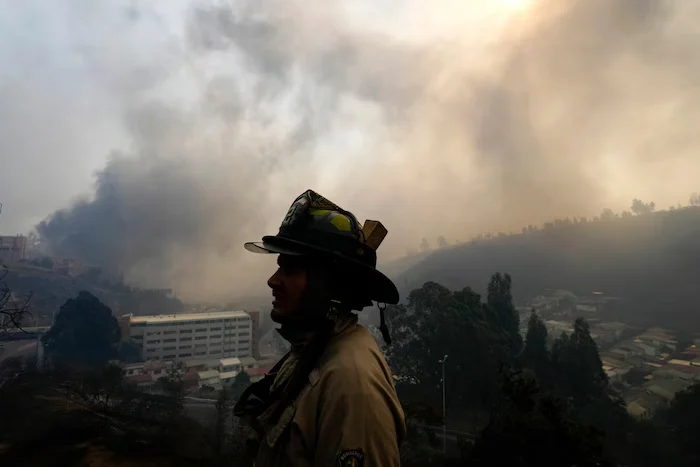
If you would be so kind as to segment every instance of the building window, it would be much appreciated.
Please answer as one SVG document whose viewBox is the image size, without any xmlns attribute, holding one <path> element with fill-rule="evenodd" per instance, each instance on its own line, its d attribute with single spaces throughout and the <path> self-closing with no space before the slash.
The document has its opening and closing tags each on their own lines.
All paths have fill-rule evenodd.
<svg viewBox="0 0 700 467">
<path fill-rule="evenodd" d="M 207 352 L 205 351 L 198 351 L 200 352 L 195 352 L 194 356 L 201 356 L 206 355 Z"/>
<path fill-rule="evenodd" d="M 207 344 L 195 344 L 194 348 L 206 348 L 207 346 Z"/>
<path fill-rule="evenodd" d="M 186 357 L 190 357 L 191 355 L 191 353 L 183 353 L 179 354 L 180 359 L 181 358 Z"/>
<path fill-rule="evenodd" d="M 220 341 L 219 343 L 210 343 L 210 347 L 220 347 L 221 345 Z"/>
<path fill-rule="evenodd" d="M 196 335 L 195 340 L 205 340 L 209 337 L 207 336 L 197 336 Z"/>
<path fill-rule="evenodd" d="M 250 340 L 248 339 L 242 339 L 244 340 L 239 340 L 239 344 L 246 344 L 250 343 Z"/>
<path fill-rule="evenodd" d="M 139 323 L 132 323 L 131 326 L 132 328 L 141 327 L 145 327 L 146 325 L 146 323 L 145 322 L 141 322 Z"/>
<path fill-rule="evenodd" d="M 170 331 L 164 331 L 163 334 L 167 335 L 176 334 L 177 331 L 173 330 L 168 330 Z"/>
<path fill-rule="evenodd" d="M 151 353 L 156 352 L 156 349 L 154 348 L 150 348 L 146 349 L 146 351 L 147 353 Z"/>
<path fill-rule="evenodd" d="M 160 332 L 147 332 L 146 334 L 147 336 L 160 335 Z"/>
<path fill-rule="evenodd" d="M 210 355 L 217 354 L 221 352 L 218 350 L 213 350 L 209 352 Z"/>
<path fill-rule="evenodd" d="M 195 329 L 196 334 L 197 333 L 202 332 L 206 332 L 207 330 L 207 328 L 199 328 Z"/>
<path fill-rule="evenodd" d="M 176 349 L 176 347 L 174 346 L 169 346 L 171 347 L 166 347 L 162 349 L 165 351 L 171 351 Z"/>
<path fill-rule="evenodd" d="M 213 335 L 209 337 L 212 339 L 220 339 L 222 337 L 221 334 L 217 334 L 219 335 Z"/>
<path fill-rule="evenodd" d="M 176 342 L 177 339 L 173 338 L 168 338 L 170 339 L 164 339 L 164 341 L 162 342 L 167 343 Z"/>
<path fill-rule="evenodd" d="M 247 332 L 242 332 L 238 333 L 238 336 L 247 336 L 251 333 Z"/>
<path fill-rule="evenodd" d="M 221 331 L 221 327 L 213 327 L 209 329 L 211 330 L 209 331 Z"/>
<path fill-rule="evenodd" d="M 180 342 L 186 341 L 190 341 L 193 339 L 190 337 L 181 337 L 180 340 Z"/>
<path fill-rule="evenodd" d="M 182 329 L 178 332 L 180 332 L 180 334 L 187 333 L 192 333 L 192 330 L 190 329 Z"/>
<path fill-rule="evenodd" d="M 160 344 L 161 341 L 159 340 L 149 340 L 145 342 L 148 344 Z"/>
<path fill-rule="evenodd" d="M 181 350 L 185 349 L 189 349 L 193 347 L 190 345 L 183 345 L 185 346 L 180 346 L 179 349 Z"/>
<path fill-rule="evenodd" d="M 163 358 L 164 360 L 171 359 L 175 358 L 177 356 L 173 354 L 170 355 L 165 355 Z"/>
<path fill-rule="evenodd" d="M 132 336 L 132 339 L 137 340 L 142 340 L 143 338 L 143 336 Z"/>
</svg>

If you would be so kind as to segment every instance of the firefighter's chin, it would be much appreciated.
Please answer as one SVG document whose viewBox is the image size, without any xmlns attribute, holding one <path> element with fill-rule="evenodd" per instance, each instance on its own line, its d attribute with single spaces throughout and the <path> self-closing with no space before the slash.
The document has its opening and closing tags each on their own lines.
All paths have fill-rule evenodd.
<svg viewBox="0 0 700 467">
<path fill-rule="evenodd" d="M 283 302 L 275 299 L 272 303 L 271 318 L 274 322 L 281 323 L 287 321 L 290 314 L 286 307 L 285 307 Z"/>
</svg>

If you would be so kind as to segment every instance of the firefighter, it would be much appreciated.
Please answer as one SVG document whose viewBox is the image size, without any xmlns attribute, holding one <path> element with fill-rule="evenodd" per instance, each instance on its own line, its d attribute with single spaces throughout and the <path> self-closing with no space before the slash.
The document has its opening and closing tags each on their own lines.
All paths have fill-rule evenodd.
<svg viewBox="0 0 700 467">
<path fill-rule="evenodd" d="M 291 349 L 263 379 L 246 388 L 233 412 L 248 421 L 258 436 L 249 446 L 254 453 L 256 467 L 283 466 L 377 466 L 390 467 L 399 465 L 399 446 L 405 435 L 405 419 L 395 388 L 391 372 L 372 335 L 359 323 L 355 313 L 375 301 L 383 305 L 399 303 L 399 294 L 393 282 L 376 269 L 376 250 L 387 233 L 381 223 L 369 220 L 361 227 L 354 215 L 309 189 L 295 200 L 284 219 L 277 235 L 264 237 L 260 243 L 246 243 L 246 249 L 258 253 L 278 254 L 278 269 L 268 281 L 273 297 L 271 318 L 282 326 L 277 330 L 291 345 Z M 389 342 L 388 332 L 381 307 L 382 336 Z"/>
</svg>

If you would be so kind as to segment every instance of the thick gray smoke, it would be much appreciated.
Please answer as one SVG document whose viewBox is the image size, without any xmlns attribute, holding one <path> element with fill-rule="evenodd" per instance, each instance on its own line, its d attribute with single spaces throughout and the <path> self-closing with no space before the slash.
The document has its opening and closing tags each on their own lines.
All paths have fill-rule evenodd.
<svg viewBox="0 0 700 467">
<path fill-rule="evenodd" d="M 700 171 L 700 158 L 694 153 L 700 140 L 700 90 L 699 8 L 692 1 L 616 0 L 534 0 L 516 15 L 502 6 L 493 10 L 504 17 L 492 27 L 464 27 L 473 11 L 452 0 L 436 4 L 433 15 L 465 21 L 437 36 L 421 30 L 402 31 L 389 17 L 419 25 L 425 6 L 405 0 L 384 21 L 361 24 L 356 15 L 331 2 L 247 1 L 198 4 L 188 9 L 180 31 L 164 28 L 170 55 L 133 59 L 140 45 L 110 38 L 111 54 L 87 50 L 84 54 L 123 102 L 123 120 L 131 145 L 114 154 L 97 176 L 94 195 L 51 216 L 37 228 L 54 251 L 125 273 L 128 279 L 149 285 L 172 285 L 184 298 L 219 298 L 251 291 L 273 263 L 241 254 L 241 242 L 274 232 L 291 199 L 310 186 L 362 218 L 380 218 L 390 229 L 384 252 L 393 257 L 427 237 L 461 240 L 488 230 L 513 230 L 557 216 L 596 215 L 603 208 L 626 209 L 634 196 L 655 200 L 660 207 L 686 200 Z M 123 17 L 125 31 L 153 17 L 165 24 L 164 18 L 151 9 L 130 9 Z M 83 22 L 97 18 L 75 13 Z"/>
</svg>

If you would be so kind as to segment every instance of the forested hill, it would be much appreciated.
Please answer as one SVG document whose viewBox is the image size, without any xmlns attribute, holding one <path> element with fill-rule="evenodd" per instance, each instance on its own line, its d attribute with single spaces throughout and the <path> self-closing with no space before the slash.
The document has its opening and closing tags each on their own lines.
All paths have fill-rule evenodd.
<svg viewBox="0 0 700 467">
<path fill-rule="evenodd" d="M 566 289 L 578 294 L 589 294 L 594 291 L 621 297 L 626 314 L 638 320 L 652 320 L 658 323 L 690 325 L 700 329 L 700 207 L 687 207 L 681 209 L 636 215 L 616 216 L 611 213 L 593 221 L 558 221 L 541 228 L 527 228 L 519 235 L 503 235 L 438 250 L 397 278 L 403 295 L 427 281 L 435 281 L 453 289 L 469 286 L 480 292 L 486 288 L 483 278 L 497 271 L 507 271 L 513 276 L 515 300 L 522 303 L 548 289 Z"/>
<path fill-rule="evenodd" d="M 114 314 L 131 313 L 138 315 L 173 313 L 182 313 L 185 307 L 181 301 L 161 290 L 139 289 L 119 283 L 102 281 L 84 276 L 72 277 L 26 263 L 12 263 L 6 265 L 3 281 L 5 286 L 19 299 L 31 294 L 30 310 L 38 313 L 41 325 L 50 323 L 52 313 L 57 312 L 60 306 L 69 298 L 73 298 L 82 290 L 89 291 L 110 307 Z"/>
</svg>

